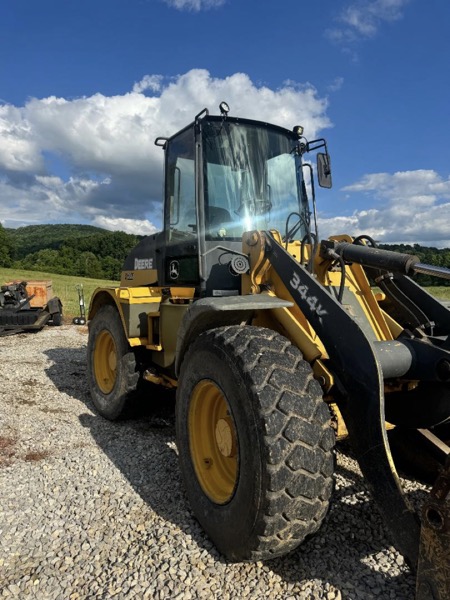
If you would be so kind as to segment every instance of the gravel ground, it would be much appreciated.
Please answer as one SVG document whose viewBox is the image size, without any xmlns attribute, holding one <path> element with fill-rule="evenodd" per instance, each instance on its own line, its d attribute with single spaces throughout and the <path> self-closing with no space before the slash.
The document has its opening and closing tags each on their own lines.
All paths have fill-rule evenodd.
<svg viewBox="0 0 450 600">
<path fill-rule="evenodd" d="M 20 334 L 0 339 L 0 597 L 25 599 L 140 598 L 173 599 L 216 598 L 327 599 L 410 599 L 414 597 L 414 577 L 387 539 L 382 520 L 365 490 L 356 462 L 341 449 L 337 456 L 336 487 L 331 510 L 320 532 L 291 555 L 265 563 L 233 564 L 226 561 L 207 539 L 191 513 L 179 479 L 171 401 L 157 404 L 136 419 L 110 424 L 95 414 L 87 391 L 85 359 L 87 327 L 63 326 L 49 327 L 36 334 Z M 424 494 L 420 485 L 408 482 L 408 493 L 414 501 Z"/>
</svg>

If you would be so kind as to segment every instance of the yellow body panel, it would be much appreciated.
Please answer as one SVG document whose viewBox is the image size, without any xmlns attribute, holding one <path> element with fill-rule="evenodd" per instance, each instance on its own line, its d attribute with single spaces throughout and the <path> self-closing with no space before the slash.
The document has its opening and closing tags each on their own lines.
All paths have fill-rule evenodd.
<svg viewBox="0 0 450 600">
<path fill-rule="evenodd" d="M 156 284 L 158 277 L 157 270 L 153 269 L 140 269 L 136 270 L 124 271 L 121 274 L 121 287 L 138 286 L 148 286 Z"/>
<path fill-rule="evenodd" d="M 114 304 L 117 308 L 123 324 L 125 332 L 131 346 L 146 345 L 148 342 L 148 314 L 156 315 L 159 310 L 160 304 L 162 300 L 162 292 L 161 288 L 143 287 L 119 287 L 117 288 L 104 288 L 95 290 L 92 297 L 88 315 L 88 319 L 92 319 L 98 310 L 105 304 Z"/>
<path fill-rule="evenodd" d="M 163 291 L 160 287 L 145 287 L 129 287 L 105 288 L 96 290 L 92 298 L 89 313 L 89 320 L 93 317 L 100 307 L 106 304 L 114 303 L 120 315 L 128 342 L 132 348 L 143 346 L 152 353 L 152 361 L 157 365 L 163 367 L 169 367 L 174 361 L 176 351 L 177 335 L 181 321 L 194 296 L 195 288 L 191 287 L 172 287 Z"/>
<path fill-rule="evenodd" d="M 266 241 L 264 233 L 255 231 L 243 235 L 243 252 L 249 255 L 250 263 L 250 273 L 243 276 L 242 293 L 247 294 L 269 293 L 283 299 L 293 302 L 293 307 L 270 310 L 270 317 L 265 310 L 256 316 L 254 324 L 270 327 L 282 333 L 296 345 L 313 367 L 315 375 L 327 392 L 333 386 L 333 377 L 326 367 L 326 361 L 329 357 L 322 342 L 301 310 L 295 303 L 289 291 L 270 263 L 270 253 L 266 254 L 265 249 Z M 351 314 L 355 309 L 356 300 L 360 318 L 367 322 L 367 326 L 372 330 L 374 339 L 382 341 L 395 339 L 403 329 L 379 308 L 378 301 L 361 266 L 356 264 L 346 265 L 345 278 L 345 292 L 353 303 L 343 307 Z M 318 282 L 330 289 L 330 293 L 339 288 L 341 281 L 341 272 L 330 270 L 330 261 L 323 261 L 317 254 L 314 258 L 314 269 Z M 303 257 L 300 242 L 295 241 L 285 246 L 278 231 L 270 231 L 277 242 L 284 247 L 298 261 L 302 260 L 305 266 L 311 259 L 311 245 L 304 244 Z M 352 238 L 343 235 L 334 237 L 333 239 L 352 242 Z"/>
</svg>

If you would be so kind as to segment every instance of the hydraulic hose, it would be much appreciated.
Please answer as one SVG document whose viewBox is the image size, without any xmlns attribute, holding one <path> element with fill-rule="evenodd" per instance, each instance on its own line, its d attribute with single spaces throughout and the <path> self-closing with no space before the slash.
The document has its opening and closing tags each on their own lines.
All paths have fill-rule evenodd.
<svg viewBox="0 0 450 600">
<path fill-rule="evenodd" d="M 433 326 L 426 314 L 399 289 L 392 278 L 392 276 L 384 276 L 382 275 L 374 279 L 380 288 L 395 304 L 399 308 L 407 322 L 413 327 L 425 326 L 430 328 L 432 334 Z"/>
</svg>

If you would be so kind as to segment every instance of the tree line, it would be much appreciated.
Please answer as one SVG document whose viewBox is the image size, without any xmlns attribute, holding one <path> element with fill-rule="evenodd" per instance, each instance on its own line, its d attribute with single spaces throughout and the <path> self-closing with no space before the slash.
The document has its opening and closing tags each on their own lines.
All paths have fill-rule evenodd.
<svg viewBox="0 0 450 600">
<path fill-rule="evenodd" d="M 21 269 L 40 271 L 100 279 L 118 280 L 125 257 L 143 236 L 119 232 L 112 232 L 86 225 L 39 225 L 22 227 L 17 229 L 5 229 L 0 223 L 0 266 Z M 395 244 L 382 244 L 380 248 L 417 255 L 422 263 L 450 268 L 450 248 L 441 249 L 417 245 Z M 422 285 L 450 285 L 450 281 L 425 275 L 417 275 L 417 281 Z"/>
<path fill-rule="evenodd" d="M 122 266 L 125 258 L 142 237 L 122 232 L 112 232 L 85 225 L 44 225 L 28 226 L 15 229 L 6 229 L 0 225 L 0 266 L 11 268 L 54 273 L 99 279 L 119 280 Z"/>
</svg>

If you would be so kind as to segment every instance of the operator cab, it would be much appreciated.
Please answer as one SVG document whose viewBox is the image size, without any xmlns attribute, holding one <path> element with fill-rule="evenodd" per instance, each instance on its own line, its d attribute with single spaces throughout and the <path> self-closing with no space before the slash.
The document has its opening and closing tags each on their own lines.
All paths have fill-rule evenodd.
<svg viewBox="0 0 450 600">
<path fill-rule="evenodd" d="M 223 296 L 239 294 L 241 288 L 240 273 L 229 266 L 232 259 L 241 256 L 243 232 L 276 229 L 287 239 L 300 241 L 307 236 L 311 242 L 309 205 L 304 177 L 304 168 L 312 169 L 309 164 L 303 164 L 302 156 L 310 144 L 302 137 L 303 128 L 297 127 L 292 131 L 267 123 L 228 116 L 228 105 L 221 103 L 221 116 L 212 116 L 206 108 L 196 116 L 194 122 L 170 138 L 159 138 L 154 142 L 165 149 L 165 174 L 164 231 L 153 238 L 157 247 L 155 259 L 159 286 L 196 286 L 196 296 Z M 326 186 L 330 182 L 328 153 L 322 161 L 322 181 Z M 325 145 L 324 140 L 317 140 L 316 149 Z"/>
</svg>

